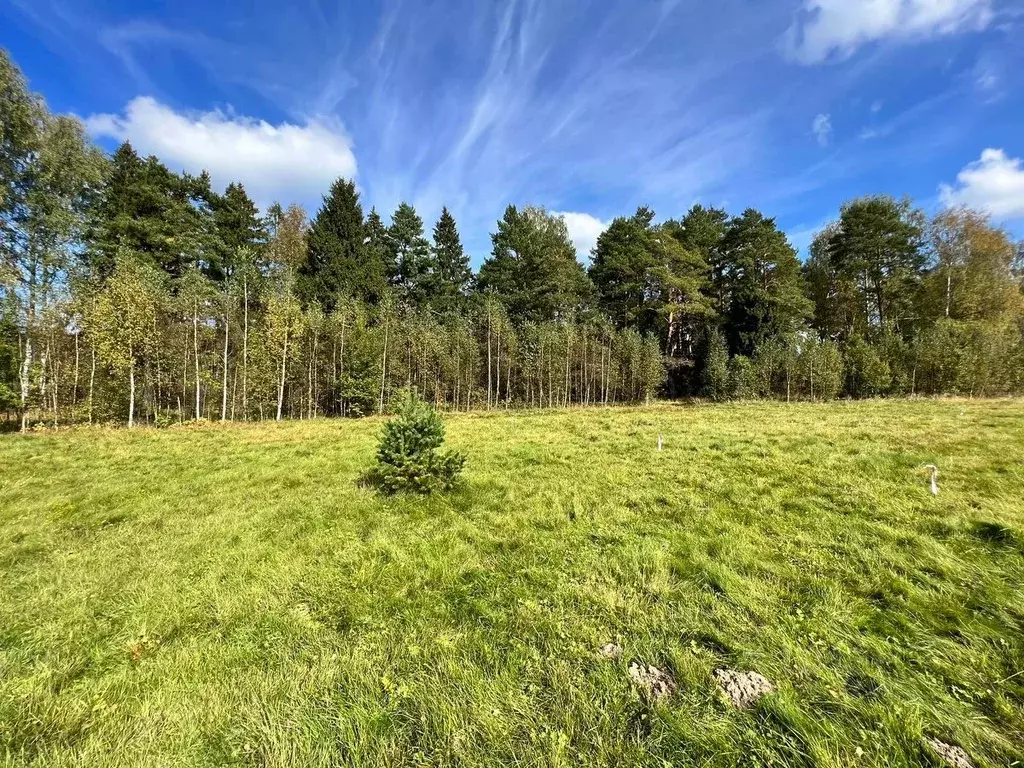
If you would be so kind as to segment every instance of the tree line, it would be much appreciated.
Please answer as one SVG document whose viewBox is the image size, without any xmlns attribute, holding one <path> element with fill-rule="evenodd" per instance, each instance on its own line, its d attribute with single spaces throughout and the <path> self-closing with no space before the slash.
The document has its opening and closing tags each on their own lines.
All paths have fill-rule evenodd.
<svg viewBox="0 0 1024 768">
<path fill-rule="evenodd" d="M 400 390 L 411 387 L 439 407 L 452 410 L 636 403 L 658 396 L 808 399 L 942 393 L 998 396 L 1024 390 L 1024 307 L 1020 247 L 983 215 L 966 209 L 946 210 L 929 219 L 909 202 L 878 196 L 852 200 L 815 239 L 805 264 L 772 218 L 752 209 L 735 214 L 696 205 L 680 218 L 659 222 L 648 207 L 612 221 L 583 267 L 562 218 L 536 207 L 508 206 L 492 234 L 492 252 L 474 275 L 452 214 L 445 208 L 429 232 L 414 207 L 404 202 L 385 220 L 375 209 L 365 212 L 353 181 L 336 180 L 312 220 L 300 206 L 273 204 L 262 214 L 239 182 L 214 191 L 209 175 L 178 174 L 124 142 L 110 157 L 91 144 L 76 118 L 51 114 L 4 51 L 0 51 L 0 410 L 16 415 L 20 425 L 116 421 L 162 425 L 191 419 L 236 420 L 351 416 L 384 412 Z"/>
</svg>

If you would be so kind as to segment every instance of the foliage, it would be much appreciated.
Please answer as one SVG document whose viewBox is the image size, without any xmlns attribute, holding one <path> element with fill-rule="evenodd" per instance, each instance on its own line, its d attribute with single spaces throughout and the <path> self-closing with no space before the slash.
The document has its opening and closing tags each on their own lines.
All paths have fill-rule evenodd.
<svg viewBox="0 0 1024 768">
<path fill-rule="evenodd" d="M 714 400 L 725 400 L 729 394 L 729 355 L 724 336 L 716 329 L 712 329 L 708 334 L 705 349 L 702 377 L 701 396 Z"/>
<path fill-rule="evenodd" d="M 464 300 L 470 289 L 473 277 L 468 255 L 465 253 L 454 217 L 445 206 L 433 230 L 432 258 L 433 267 L 428 294 L 430 304 L 441 312 L 452 312 L 460 310 L 464 304 Z"/>
<path fill-rule="evenodd" d="M 306 302 L 316 302 L 329 311 L 341 298 L 354 296 L 376 299 L 384 292 L 386 278 L 385 265 L 377 253 L 365 246 L 363 213 L 354 181 L 339 179 L 332 186 L 309 229 L 306 261 L 299 270 L 299 293 Z"/>
<path fill-rule="evenodd" d="M 441 451 L 445 435 L 443 419 L 439 413 L 412 391 L 405 391 L 400 398 L 397 407 L 397 416 L 386 423 L 377 450 L 377 464 L 371 474 L 371 481 L 386 494 L 406 491 L 420 493 L 451 489 L 463 469 L 466 459 L 462 453 Z"/>
<path fill-rule="evenodd" d="M 493 247 L 491 257 L 482 264 L 478 279 L 480 289 L 495 296 L 504 303 L 512 315 L 533 321 L 568 320 L 588 304 L 593 287 L 580 263 L 563 218 L 549 214 L 541 208 L 529 207 L 520 210 L 511 204 L 497 226 L 497 230 L 492 236 Z"/>
<path fill-rule="evenodd" d="M 800 342 L 797 363 L 798 390 L 800 396 L 812 400 L 832 400 L 842 391 L 844 374 L 842 354 L 837 344 L 829 340 L 823 341 L 811 335 Z"/>
<path fill-rule="evenodd" d="M 998 321 L 1002 318 L 1020 314 L 1024 297 L 1013 279 L 1013 270 L 1016 257 L 1014 245 L 1006 232 L 991 225 L 988 217 L 964 207 L 941 212 L 931 222 L 929 230 L 934 267 L 926 279 L 925 301 L 929 315 L 965 321 L 980 320 Z"/>
<path fill-rule="evenodd" d="M 846 392 L 853 397 L 868 397 L 887 394 L 892 385 L 892 372 L 890 366 L 879 354 L 875 347 L 870 346 L 860 335 L 855 335 L 848 343 L 845 349 L 844 364 L 847 379 Z"/>
<path fill-rule="evenodd" d="M 731 399 L 740 400 L 754 399 L 758 393 L 756 372 L 751 360 L 743 355 L 737 355 L 728 360 L 728 394 Z"/>
</svg>

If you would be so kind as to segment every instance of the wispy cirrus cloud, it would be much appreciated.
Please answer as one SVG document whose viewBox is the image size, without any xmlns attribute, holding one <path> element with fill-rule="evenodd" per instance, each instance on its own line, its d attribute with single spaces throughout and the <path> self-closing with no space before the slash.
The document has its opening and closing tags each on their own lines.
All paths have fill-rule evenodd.
<svg viewBox="0 0 1024 768">
<path fill-rule="evenodd" d="M 812 130 L 820 147 L 827 147 L 831 139 L 833 129 L 830 114 L 819 113 L 815 118 L 812 124 Z"/>
<path fill-rule="evenodd" d="M 489 234 L 508 203 L 566 212 L 582 256 L 602 224 L 647 204 L 662 218 L 681 216 L 692 203 L 761 208 L 792 232 L 830 216 L 844 199 L 873 191 L 934 197 L 937 182 L 948 172 L 942 158 L 974 155 L 981 119 L 988 134 L 1013 122 L 1021 59 L 1014 41 L 1022 18 L 1008 14 L 1006 0 L 669 0 L 645 3 L 579 1 L 512 0 L 496 5 L 457 0 L 431 5 L 400 0 L 335 3 L 318 0 L 278 7 L 269 0 L 253 0 L 243 17 L 231 3 L 85 9 L 74 0 L 16 0 L 0 11 L 0 45 L 7 17 L 35 27 L 98 98 L 64 105 L 80 114 L 113 113 L 102 127 L 111 140 L 126 137 L 178 167 L 210 166 L 218 183 L 237 177 L 263 199 L 297 199 L 314 212 L 333 175 L 357 173 L 365 208 L 375 206 L 386 218 L 402 199 L 413 203 L 429 226 L 447 204 L 477 265 L 491 248 Z M 276 166 L 261 156 L 271 149 L 298 159 Z M 935 43 L 909 51 L 902 44 L 927 39 Z M 794 67 L 793 62 L 834 64 L 828 67 Z M 63 72 L 51 74 L 51 81 L 68 82 Z M 155 100 L 143 110 L 139 95 Z"/>
<path fill-rule="evenodd" d="M 994 17 L 991 0 L 804 0 L 799 18 L 790 27 L 783 39 L 783 46 L 788 54 L 801 63 L 812 64 L 847 58 L 862 46 L 887 39 L 902 41 L 943 36 L 965 31 L 985 29 Z"/>
</svg>

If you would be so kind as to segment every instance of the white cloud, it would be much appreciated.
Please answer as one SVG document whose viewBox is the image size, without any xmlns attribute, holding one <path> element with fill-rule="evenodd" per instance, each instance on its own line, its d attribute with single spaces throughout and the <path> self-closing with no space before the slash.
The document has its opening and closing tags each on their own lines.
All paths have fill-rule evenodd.
<svg viewBox="0 0 1024 768">
<path fill-rule="evenodd" d="M 127 104 L 123 115 L 100 114 L 89 117 L 85 124 L 92 135 L 130 141 L 140 154 L 157 156 L 173 169 L 191 172 L 209 171 L 216 186 L 222 188 L 232 181 L 240 181 L 259 204 L 266 205 L 275 200 L 286 202 L 307 200 L 325 192 L 337 176 L 354 177 L 358 168 L 350 139 L 336 120 L 309 120 L 303 126 L 286 123 L 274 126 L 264 121 L 218 111 L 193 114 L 180 113 L 150 97 L 137 97 Z"/>
<path fill-rule="evenodd" d="M 861 46 L 884 39 L 908 40 L 923 39 L 985 28 L 993 19 L 992 0 L 803 0 L 803 11 L 800 18 L 789 28 L 783 41 L 787 52 L 800 63 L 813 64 L 832 59 L 843 59 L 853 54 Z"/>
<path fill-rule="evenodd" d="M 589 258 L 591 250 L 595 247 L 598 238 L 609 226 L 611 222 L 604 222 L 589 214 L 577 212 L 554 212 L 554 215 L 559 216 L 565 221 L 569 235 L 576 247 L 578 258 Z"/>
<path fill-rule="evenodd" d="M 832 132 L 832 126 L 829 114 L 820 114 L 815 117 L 812 126 L 812 130 L 816 137 L 819 145 L 824 147 L 829 144 Z"/>
<path fill-rule="evenodd" d="M 1020 158 L 1011 158 L 1001 149 L 988 148 L 983 151 L 979 160 L 969 164 L 958 174 L 956 187 L 944 184 L 940 188 L 940 200 L 947 206 L 964 205 L 987 212 L 1000 221 L 1024 219 L 1024 165 Z"/>
</svg>

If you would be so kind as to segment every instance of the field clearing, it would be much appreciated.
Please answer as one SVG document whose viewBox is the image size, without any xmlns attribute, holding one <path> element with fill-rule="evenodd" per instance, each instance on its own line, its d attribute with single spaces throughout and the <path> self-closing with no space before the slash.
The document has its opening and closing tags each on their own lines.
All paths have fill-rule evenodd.
<svg viewBox="0 0 1024 768">
<path fill-rule="evenodd" d="M 293 422 L 130 431 L 99 429 L 0 438 L 0 761 L 7 765 L 472 766 L 899 766 L 940 765 L 921 742 L 924 735 L 963 745 L 978 766 L 1015 765 L 1024 754 L 1024 401 L 921 400 L 632 408 L 448 416 L 448 444 L 469 455 L 463 487 L 429 498 L 382 498 L 356 481 L 370 466 L 382 420 Z M 777 689 L 750 710 L 731 709 L 718 693 L 712 672 L 720 666 L 763 673 Z M 664 704 L 648 704 L 625 672 L 634 658 L 672 672 L 679 692 Z M 940 495 L 930 496 L 924 464 L 938 464 Z M 596 651 L 608 641 L 622 645 L 622 659 L 604 660 Z"/>
</svg>

